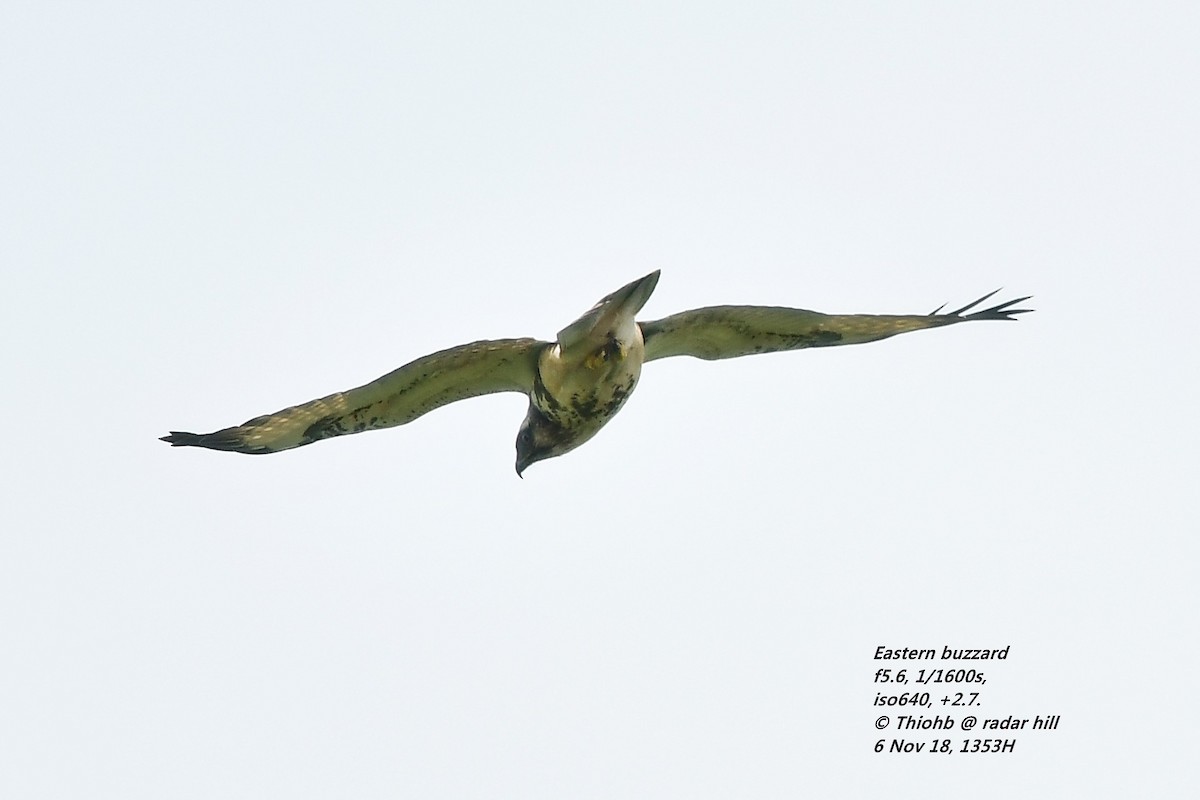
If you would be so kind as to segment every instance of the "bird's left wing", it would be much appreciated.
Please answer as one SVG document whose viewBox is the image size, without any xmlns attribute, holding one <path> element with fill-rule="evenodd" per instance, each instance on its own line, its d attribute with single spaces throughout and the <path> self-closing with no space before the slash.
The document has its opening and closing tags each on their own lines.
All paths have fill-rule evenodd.
<svg viewBox="0 0 1200 800">
<path fill-rule="evenodd" d="M 1012 307 L 1030 298 L 1023 297 L 970 313 L 965 313 L 993 296 L 993 292 L 955 311 L 942 313 L 940 308 L 927 315 L 834 315 L 794 308 L 744 306 L 716 306 L 685 311 L 659 320 L 640 323 L 645 343 L 646 361 L 673 356 L 687 355 L 707 360 L 725 359 L 753 354 L 813 347 L 865 343 L 912 331 L 977 320 L 1012 320 L 1018 315 L 1032 310 Z"/>
<path fill-rule="evenodd" d="M 539 353 L 547 343 L 530 338 L 480 341 L 445 350 L 418 359 L 362 386 L 249 420 L 243 424 L 207 434 L 174 432 L 161 439 L 175 446 L 193 446 L 263 455 L 308 444 L 325 438 L 405 424 L 442 405 L 470 397 L 504 391 L 531 392 Z"/>
</svg>

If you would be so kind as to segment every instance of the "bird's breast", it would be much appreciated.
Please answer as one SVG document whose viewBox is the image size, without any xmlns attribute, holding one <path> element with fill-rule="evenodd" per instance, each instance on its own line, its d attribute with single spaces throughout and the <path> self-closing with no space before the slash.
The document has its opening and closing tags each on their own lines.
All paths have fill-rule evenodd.
<svg viewBox="0 0 1200 800">
<path fill-rule="evenodd" d="M 631 335 L 624 337 L 612 336 L 573 358 L 565 357 L 559 345 L 548 347 L 539 360 L 537 380 L 532 395 L 533 402 L 545 416 L 565 429 L 576 432 L 585 438 L 593 434 L 615 415 L 636 386 L 645 354 L 644 344 L 639 330 L 635 328 Z"/>
</svg>

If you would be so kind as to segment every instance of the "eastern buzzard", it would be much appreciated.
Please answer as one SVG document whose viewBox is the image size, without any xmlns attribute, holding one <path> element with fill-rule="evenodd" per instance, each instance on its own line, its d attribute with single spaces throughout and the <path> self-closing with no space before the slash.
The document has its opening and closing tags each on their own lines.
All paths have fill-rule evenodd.
<svg viewBox="0 0 1200 800">
<path fill-rule="evenodd" d="M 519 475 L 532 463 L 566 453 L 590 439 L 618 412 L 638 382 L 643 362 L 682 354 L 708 360 L 804 348 L 865 343 L 912 331 L 978 320 L 1010 320 L 1032 309 L 1014 308 L 1028 296 L 971 312 L 996 292 L 951 312 L 936 310 L 927 315 L 836 315 L 783 307 L 717 306 L 686 311 L 654 321 L 638 323 L 635 318 L 653 291 L 660 275 L 657 270 L 603 298 L 591 310 L 559 332 L 553 343 L 530 338 L 479 341 L 427 355 L 360 387 L 312 401 L 207 434 L 173 432 L 161 439 L 175 446 L 192 446 L 254 454 L 271 453 L 342 435 L 403 425 L 442 405 L 478 395 L 506 391 L 525 393 L 530 405 L 516 439 L 516 468 Z"/>
</svg>

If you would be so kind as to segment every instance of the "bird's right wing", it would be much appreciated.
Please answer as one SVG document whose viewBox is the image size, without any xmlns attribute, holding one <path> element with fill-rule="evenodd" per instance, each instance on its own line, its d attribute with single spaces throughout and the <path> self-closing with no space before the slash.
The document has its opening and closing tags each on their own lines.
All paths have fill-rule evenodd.
<svg viewBox="0 0 1200 800">
<path fill-rule="evenodd" d="M 174 432 L 162 439 L 175 446 L 194 446 L 256 454 L 272 453 L 331 437 L 405 424 L 436 408 L 455 401 L 484 394 L 507 391 L 531 392 L 534 383 L 538 356 L 547 343 L 529 338 L 474 342 L 419 358 L 365 385 L 249 420 L 241 425 L 206 434 Z"/>
<path fill-rule="evenodd" d="M 906 332 L 977 320 L 1012 320 L 1016 314 L 1027 313 L 1030 309 L 1012 308 L 1029 297 L 1024 297 L 971 313 L 965 313 L 992 296 L 993 292 L 953 312 L 940 313 L 940 308 L 927 315 L 879 315 L 865 314 L 835 315 L 794 308 L 746 306 L 715 306 L 686 311 L 658 320 L 641 323 L 646 352 L 645 361 L 674 356 L 686 355 L 708 360 L 724 359 L 753 354 L 822 346 L 853 344 L 875 341 Z"/>
</svg>

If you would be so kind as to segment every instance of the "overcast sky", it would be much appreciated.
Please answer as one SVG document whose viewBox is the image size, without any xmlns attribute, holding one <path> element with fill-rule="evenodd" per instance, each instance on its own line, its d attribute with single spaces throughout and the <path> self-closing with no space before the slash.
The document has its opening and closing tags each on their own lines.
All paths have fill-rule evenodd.
<svg viewBox="0 0 1200 800">
<path fill-rule="evenodd" d="M 938 797 L 1195 797 L 1193 703 L 1198 597 L 1196 297 L 1200 288 L 1200 9 L 1189 2 L 822 3 L 218 3 L 7 2 L 0 21 L 0 351 L 6 426 L 0 462 L 0 796 L 8 798 L 297 798 Z M 513 443 L 527 400 L 507 393 L 447 406 L 410 425 L 262 457 L 169 448 L 156 439 L 170 430 L 208 431 L 362 383 L 430 351 L 481 338 L 552 335 L 606 293 L 656 268 L 663 273 L 645 318 L 716 303 L 786 305 L 832 312 L 921 313 L 1001 287 L 1038 309 L 1018 322 L 963 325 L 874 343 L 710 363 L 681 358 L 652 363 L 620 416 L 583 448 L 515 475 Z M 874 754 L 878 739 L 929 742 L 942 732 L 900 732 L 874 700 L 878 667 L 939 668 L 942 661 L 876 662 L 876 647 L 1009 648 L 1007 660 L 982 663 L 979 719 L 1062 715 L 1058 730 L 1002 732 L 1016 747 L 1002 755 Z M 915 712 L 960 720 L 968 711 L 937 706 Z"/>
</svg>

